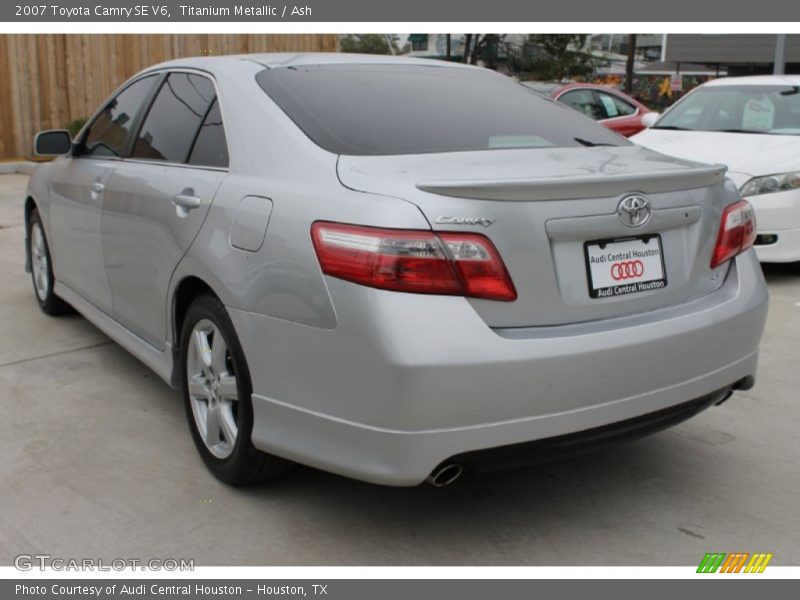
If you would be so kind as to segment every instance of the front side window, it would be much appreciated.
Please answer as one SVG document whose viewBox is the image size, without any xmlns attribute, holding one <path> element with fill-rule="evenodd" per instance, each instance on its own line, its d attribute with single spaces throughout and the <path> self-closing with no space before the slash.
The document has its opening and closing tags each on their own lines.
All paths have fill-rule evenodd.
<svg viewBox="0 0 800 600">
<path fill-rule="evenodd" d="M 160 160 L 178 163 L 186 162 L 198 131 L 215 99 L 215 91 L 213 83 L 205 76 L 185 73 L 171 73 L 163 83 L 143 123 L 133 149 L 132 157 L 151 160 Z"/>
<path fill-rule="evenodd" d="M 737 132 L 760 134 L 800 135 L 800 86 L 782 85 L 728 85 L 700 88 L 688 95 L 665 114 L 653 128 Z"/>
<path fill-rule="evenodd" d="M 149 95 L 158 77 L 154 75 L 142 78 L 128 86 L 106 105 L 102 112 L 97 116 L 90 126 L 83 142 L 83 149 L 81 154 L 92 156 L 119 157 L 123 154 L 126 140 L 134 123 L 135 118 L 145 100 Z"/>
<path fill-rule="evenodd" d="M 392 155 L 522 148 L 576 147 L 582 145 L 625 145 L 629 143 L 604 127 L 576 117 L 573 112 L 545 98 L 507 77 L 486 69 L 400 64 L 348 64 L 303 66 L 265 70 L 256 75 L 259 85 L 311 140 L 329 152 L 348 155 Z"/>
</svg>

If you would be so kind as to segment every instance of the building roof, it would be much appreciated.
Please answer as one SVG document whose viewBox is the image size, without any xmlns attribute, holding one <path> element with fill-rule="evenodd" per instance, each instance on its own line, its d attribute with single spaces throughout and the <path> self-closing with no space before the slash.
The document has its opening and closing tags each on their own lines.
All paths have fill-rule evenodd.
<svg viewBox="0 0 800 600">
<path fill-rule="evenodd" d="M 667 39 L 666 57 L 668 61 L 687 62 L 706 64 L 743 64 L 772 63 L 774 59 L 776 34 L 668 34 Z M 786 62 L 800 62 L 800 35 L 789 34 L 786 39 Z"/>
</svg>

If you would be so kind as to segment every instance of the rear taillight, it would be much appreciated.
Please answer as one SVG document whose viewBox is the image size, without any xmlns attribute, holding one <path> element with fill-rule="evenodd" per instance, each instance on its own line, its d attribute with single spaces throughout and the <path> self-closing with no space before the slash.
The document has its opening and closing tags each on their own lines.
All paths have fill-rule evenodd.
<svg viewBox="0 0 800 600">
<path fill-rule="evenodd" d="M 711 262 L 711 268 L 714 268 L 734 257 L 752 246 L 756 236 L 756 224 L 754 211 L 751 205 L 744 199 L 725 208 L 723 212 L 719 231 Z"/>
<path fill-rule="evenodd" d="M 457 295 L 512 302 L 518 296 L 503 262 L 491 241 L 483 235 L 471 233 L 450 233 L 412 230 L 386 229 L 326 222 L 315 222 L 311 229 L 313 244 L 323 272 L 331 276 L 367 286 L 388 290 L 432 294 Z"/>
</svg>

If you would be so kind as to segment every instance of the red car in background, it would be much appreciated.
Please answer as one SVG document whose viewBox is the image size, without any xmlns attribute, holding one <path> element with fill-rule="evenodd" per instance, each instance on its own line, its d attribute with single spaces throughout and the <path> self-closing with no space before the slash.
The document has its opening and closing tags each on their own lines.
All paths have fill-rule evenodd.
<svg viewBox="0 0 800 600">
<path fill-rule="evenodd" d="M 523 82 L 524 85 L 543 95 L 563 103 L 591 118 L 618 133 L 627 137 L 642 131 L 646 127 L 642 123 L 642 117 L 651 111 L 645 106 L 633 98 L 613 88 L 596 84 L 580 83 L 571 83 Z"/>
</svg>

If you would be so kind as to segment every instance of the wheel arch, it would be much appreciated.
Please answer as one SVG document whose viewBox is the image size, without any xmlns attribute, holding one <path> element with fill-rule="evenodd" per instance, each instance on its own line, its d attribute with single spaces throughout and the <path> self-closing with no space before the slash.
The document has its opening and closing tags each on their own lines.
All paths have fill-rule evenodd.
<svg viewBox="0 0 800 600">
<path fill-rule="evenodd" d="M 206 280 L 196 275 L 186 275 L 176 284 L 175 289 L 172 295 L 171 318 L 170 318 L 172 338 L 176 351 L 179 351 L 179 342 L 180 334 L 186 314 L 193 300 L 203 294 L 209 294 L 221 300 L 220 296 Z"/>
<path fill-rule="evenodd" d="M 34 209 L 38 210 L 38 206 L 33 196 L 29 194 L 25 200 L 24 212 L 25 224 L 27 226 L 29 222 L 30 216 Z"/>
</svg>

